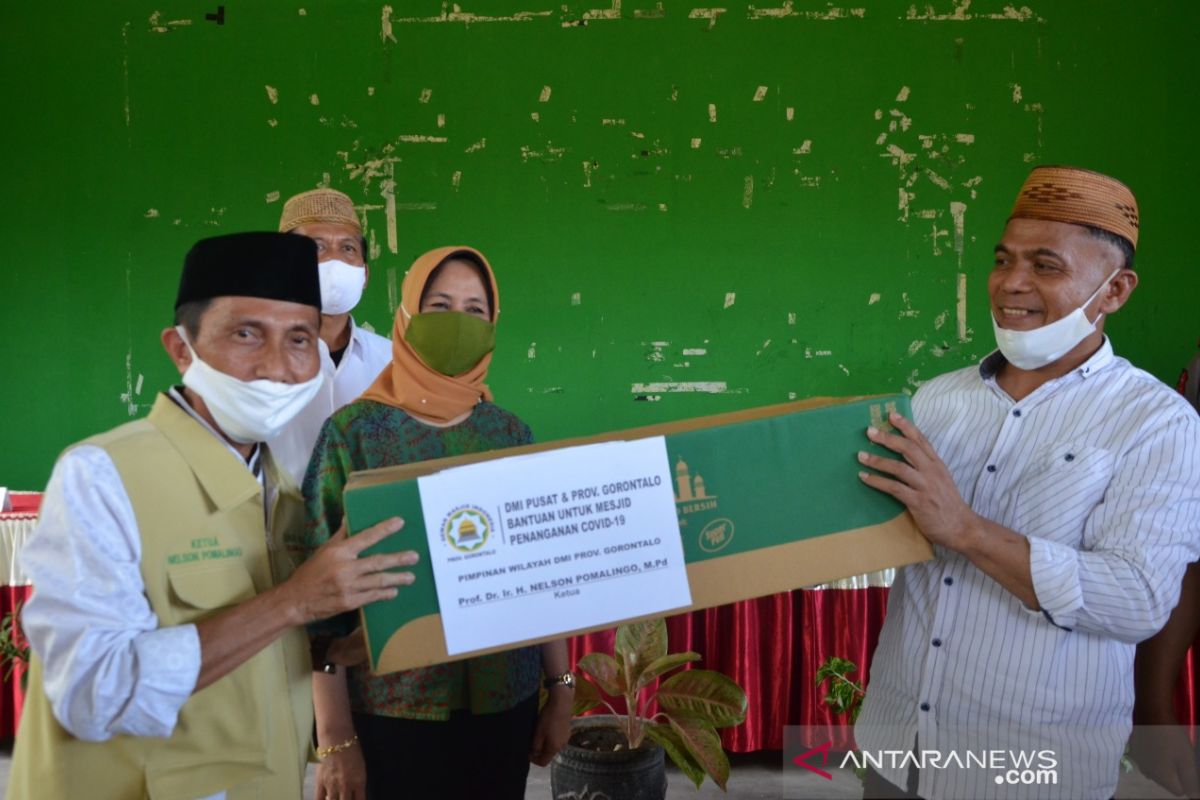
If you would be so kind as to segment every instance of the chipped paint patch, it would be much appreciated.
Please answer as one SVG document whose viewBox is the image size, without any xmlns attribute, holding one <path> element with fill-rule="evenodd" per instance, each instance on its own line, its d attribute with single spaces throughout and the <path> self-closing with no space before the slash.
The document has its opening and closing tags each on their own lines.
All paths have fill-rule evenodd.
<svg viewBox="0 0 1200 800">
<path fill-rule="evenodd" d="M 795 312 L 789 312 L 787 315 L 787 324 L 790 326 L 794 326 L 797 321 L 797 316 Z"/>
<path fill-rule="evenodd" d="M 717 123 L 717 108 L 716 104 L 710 103 L 708 106 L 708 116 L 710 123 Z"/>
<path fill-rule="evenodd" d="M 866 14 L 866 8 L 853 8 L 847 9 L 827 4 L 827 10 L 823 12 L 814 10 L 798 11 L 794 8 L 794 0 L 785 0 L 782 6 L 770 8 L 758 8 L 752 5 L 748 7 L 747 17 L 751 20 L 770 19 L 779 19 L 791 17 L 797 17 L 812 20 L 830 21 L 851 18 L 864 18 Z"/>
<path fill-rule="evenodd" d="M 727 309 L 731 307 L 735 304 L 736 300 L 736 292 L 727 292 L 725 296 L 724 301 L 723 309 Z"/>
<path fill-rule="evenodd" d="M 398 289 L 397 272 L 395 267 L 389 267 L 387 270 L 387 290 L 389 307 L 390 313 L 394 314 L 399 305 L 399 296 Z"/>
<path fill-rule="evenodd" d="M 319 106 L 320 102 L 319 96 L 316 92 L 310 95 L 309 102 L 310 100 L 311 105 L 315 106 Z"/>
<path fill-rule="evenodd" d="M 792 151 L 794 155 L 806 155 L 811 153 L 812 149 L 812 140 L 804 140 L 801 145 Z"/>
<path fill-rule="evenodd" d="M 581 292 L 574 292 L 571 296 L 570 302 L 572 306 L 579 306 L 581 303 Z"/>
<path fill-rule="evenodd" d="M 436 118 L 436 126 L 440 129 L 445 127 L 445 113 L 439 113 Z"/>
<path fill-rule="evenodd" d="M 423 88 L 418 98 L 418 102 L 422 104 L 427 104 L 430 102 L 432 95 L 432 88 Z"/>
<path fill-rule="evenodd" d="M 486 148 L 487 142 L 486 136 L 485 137 L 467 147 L 464 151 L 464 153 L 474 153 Z"/>
<path fill-rule="evenodd" d="M 743 208 L 748 209 L 752 206 L 754 193 L 754 180 L 753 176 L 745 176 L 744 183 L 742 201 Z"/>
<path fill-rule="evenodd" d="M 397 215 L 397 206 L 395 198 L 394 164 L 390 161 L 387 165 L 387 178 L 380 182 L 380 194 L 385 202 L 385 208 L 387 243 L 388 250 L 393 254 L 398 254 Z"/>
<path fill-rule="evenodd" d="M 944 311 L 935 318 L 935 330 L 940 330 L 945 324 L 947 320 L 949 312 L 948 311 Z"/>
<path fill-rule="evenodd" d="M 684 393 L 739 394 L 746 393 L 747 389 L 730 389 L 725 381 L 694 381 L 690 382 L 668 382 L 632 383 L 630 393 L 641 395 L 659 393 Z"/>
<path fill-rule="evenodd" d="M 956 332 L 959 342 L 968 342 L 967 329 L 967 275 L 959 272 L 958 276 L 956 290 Z"/>
<path fill-rule="evenodd" d="M 457 192 L 459 188 L 461 183 L 462 174 L 461 170 L 456 170 L 452 175 L 452 181 L 451 179 L 452 186 Z"/>
<path fill-rule="evenodd" d="M 381 23 L 380 36 L 381 42 L 385 43 L 389 41 L 393 43 L 397 42 L 393 32 L 393 26 L 392 19 L 393 9 L 391 5 L 383 5 L 381 12 Z"/>
<path fill-rule="evenodd" d="M 795 111 L 794 107 L 787 107 L 785 110 L 785 117 L 788 122 L 794 121 Z"/>
<path fill-rule="evenodd" d="M 154 208 L 148 208 L 144 215 L 144 218 L 150 219 L 159 217 L 159 211 Z"/>
<path fill-rule="evenodd" d="M 958 258 L 958 264 L 960 268 L 962 267 L 965 242 L 965 215 L 967 208 L 966 204 L 961 202 L 953 201 L 950 204 L 950 213 L 953 221 L 954 231 L 954 242 L 953 246 Z"/>
<path fill-rule="evenodd" d="M 896 97 L 896 102 L 905 102 L 909 98 L 910 92 L 910 87 L 906 86 L 902 86 Z"/>
<path fill-rule="evenodd" d="M 280 191 L 273 191 L 266 194 L 265 198 L 265 202 L 269 204 L 276 202 L 280 199 L 281 195 Z"/>
<path fill-rule="evenodd" d="M 1046 21 L 1025 5 L 1018 9 L 1009 3 L 999 12 L 973 14 L 969 12 L 972 0 L 954 0 L 952 12 L 939 14 L 934 12 L 932 4 L 925 4 L 923 13 L 918 11 L 916 4 L 910 5 L 905 19 L 909 21 L 943 21 L 962 22 L 976 20 L 988 20 L 1044 23 Z"/>
<path fill-rule="evenodd" d="M 277 88 L 269 85 L 264 86 L 269 102 L 272 104 L 278 104 L 278 92 Z"/>
<path fill-rule="evenodd" d="M 397 137 L 397 142 L 408 143 L 446 143 L 449 138 L 442 136 L 433 136 L 422 134 L 404 134 Z"/>
<path fill-rule="evenodd" d="M 921 350 L 926 344 L 925 340 L 915 340 L 909 344 L 907 351 L 907 355 L 911 357 Z"/>
<path fill-rule="evenodd" d="M 505 16 L 490 16 L 464 11 L 458 3 L 450 4 L 443 1 L 441 14 L 436 16 L 399 18 L 393 19 L 391 6 L 384 6 L 384 19 L 388 20 L 387 29 L 390 35 L 392 23 L 405 24 L 435 24 L 462 23 L 468 26 L 473 23 L 515 23 L 528 22 L 538 18 L 549 17 L 555 12 L 549 11 L 524 11 Z M 564 20 L 563 27 L 570 27 L 575 24 Z"/>
<path fill-rule="evenodd" d="M 702 139 L 698 137 L 691 139 L 691 149 L 698 149 L 701 147 Z"/>
<path fill-rule="evenodd" d="M 768 87 L 761 85 L 757 87 L 753 97 L 753 102 L 763 102 L 768 92 Z"/>
<path fill-rule="evenodd" d="M 532 360 L 536 359 L 537 355 L 537 343 L 532 341 L 527 349 L 527 359 Z"/>
<path fill-rule="evenodd" d="M 607 210 L 611 211 L 624 212 L 630 211 L 637 212 L 645 211 L 647 207 L 645 204 L 635 203 L 613 203 L 606 206 Z"/>
<path fill-rule="evenodd" d="M 552 92 L 552 87 L 544 84 L 539 95 L 538 102 L 543 103 L 549 102 Z"/>
<path fill-rule="evenodd" d="M 1020 84 L 1016 83 L 1013 83 L 1008 85 L 1012 91 L 1012 102 L 1015 104 L 1020 104 L 1022 100 L 1022 88 Z"/>
<path fill-rule="evenodd" d="M 625 126 L 627 121 L 623 118 L 602 118 L 601 122 L 602 126 Z"/>
<path fill-rule="evenodd" d="M 715 25 L 720 15 L 727 13 L 727 8 L 694 8 L 689 12 L 688 19 L 709 19 L 708 29 L 711 30 Z"/>
<path fill-rule="evenodd" d="M 844 373 L 844 374 L 848 376 L 851 374 L 849 369 L 843 364 L 839 362 L 838 366 Z"/>
<path fill-rule="evenodd" d="M 702 356 L 707 354 L 707 348 L 686 348 L 682 350 L 682 355 L 691 357 L 694 356 Z"/>
<path fill-rule="evenodd" d="M 880 301 L 881 297 L 881 293 L 874 292 L 869 296 L 868 303 L 869 306 L 874 304 Z"/>
<path fill-rule="evenodd" d="M 367 95 L 370 96 L 374 96 L 375 92 L 376 91 L 374 86 L 368 86 L 367 89 Z"/>
<path fill-rule="evenodd" d="M 539 112 L 531 112 L 530 116 L 532 121 L 536 122 L 540 122 L 540 116 Z"/>
</svg>

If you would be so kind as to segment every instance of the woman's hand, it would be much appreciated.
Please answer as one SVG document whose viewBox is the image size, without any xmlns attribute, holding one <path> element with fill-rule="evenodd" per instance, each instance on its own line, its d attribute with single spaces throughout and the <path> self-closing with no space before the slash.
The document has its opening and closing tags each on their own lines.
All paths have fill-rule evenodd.
<svg viewBox="0 0 1200 800">
<path fill-rule="evenodd" d="M 316 771 L 316 800 L 366 800 L 366 769 L 360 745 L 356 744 L 350 748 L 327 756 L 319 762 Z"/>
<path fill-rule="evenodd" d="M 361 626 L 358 626 L 347 636 L 333 640 L 328 649 L 325 656 L 326 662 L 336 664 L 343 667 L 359 665 L 366 661 L 368 656 L 365 639 Z"/>
<path fill-rule="evenodd" d="M 530 750 L 529 759 L 533 764 L 543 767 L 547 766 L 559 750 L 567 743 L 570 733 L 570 726 L 573 697 L 573 691 L 564 686 L 555 686 L 549 690 L 549 697 L 539 714 Z"/>
</svg>

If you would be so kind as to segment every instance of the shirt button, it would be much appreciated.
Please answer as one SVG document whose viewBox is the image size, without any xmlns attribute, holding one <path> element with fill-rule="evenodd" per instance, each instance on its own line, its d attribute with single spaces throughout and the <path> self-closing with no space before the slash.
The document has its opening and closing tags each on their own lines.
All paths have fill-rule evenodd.
<svg viewBox="0 0 1200 800">
<path fill-rule="evenodd" d="M 1017 409 L 1013 409 L 1013 416 L 1019 418 L 1022 414 L 1021 410 Z"/>
<path fill-rule="evenodd" d="M 995 473 L 997 469 L 995 465 L 988 465 L 986 469 L 990 473 Z"/>
<path fill-rule="evenodd" d="M 921 711 L 926 712 L 930 711 L 931 706 L 928 702 L 922 702 L 919 707 Z"/>
<path fill-rule="evenodd" d="M 953 585 L 954 581 L 955 580 L 951 577 L 945 577 L 944 580 L 944 584 L 950 586 L 948 585 Z"/>
<path fill-rule="evenodd" d="M 939 638 L 935 638 L 931 640 L 932 647 L 940 647 L 942 644 L 942 640 Z"/>
</svg>

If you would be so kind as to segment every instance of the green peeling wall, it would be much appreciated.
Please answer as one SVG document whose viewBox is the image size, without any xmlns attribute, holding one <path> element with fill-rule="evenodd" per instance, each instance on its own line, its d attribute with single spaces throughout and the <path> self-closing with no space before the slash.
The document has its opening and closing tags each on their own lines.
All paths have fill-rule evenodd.
<svg viewBox="0 0 1200 800">
<path fill-rule="evenodd" d="M 612 5 L 524 0 L 349 2 L 239 0 L 202 2 L 110 0 L 100 3 L 5 3 L 0 38 L 5 263 L 0 269 L 0 485 L 37 490 L 66 444 L 146 413 L 156 393 L 177 378 L 158 341 L 169 319 L 182 256 L 198 237 L 274 226 L 286 196 L 321 184 L 343 189 L 360 202 L 371 246 L 371 281 L 358 318 L 386 334 L 406 267 L 422 251 L 445 244 L 477 245 L 497 266 L 503 307 L 491 380 L 498 402 L 525 417 L 541 440 L 578 435 L 807 397 L 909 391 L 940 372 L 969 364 L 992 348 L 985 289 L 992 251 L 1017 188 L 1032 163 L 1073 163 L 1113 173 L 1134 187 L 1142 206 L 1141 288 L 1108 328 L 1120 353 L 1172 384 L 1200 336 L 1199 283 L 1192 243 L 1197 207 L 1195 64 L 1200 3 L 1097 0 L 938 0 L 934 2 L 771 0 L 762 5 L 612 0 Z"/>
</svg>

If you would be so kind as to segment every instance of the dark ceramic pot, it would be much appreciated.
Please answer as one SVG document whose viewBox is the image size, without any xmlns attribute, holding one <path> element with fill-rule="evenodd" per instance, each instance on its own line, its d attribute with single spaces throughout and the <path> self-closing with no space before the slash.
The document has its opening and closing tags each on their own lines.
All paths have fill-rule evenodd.
<svg viewBox="0 0 1200 800">
<path fill-rule="evenodd" d="M 570 740 L 556 756 L 551 765 L 552 797 L 556 800 L 664 800 L 667 784 L 663 748 L 647 740 L 638 749 L 630 750 L 612 715 L 596 715 L 573 720 Z"/>
</svg>

